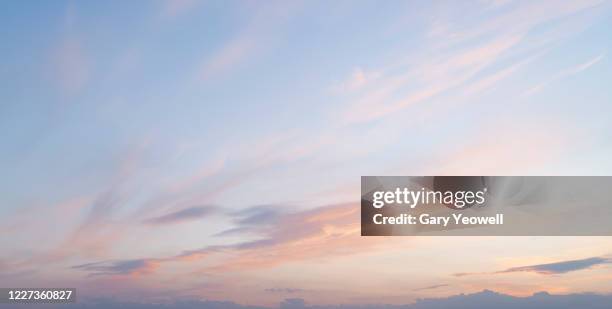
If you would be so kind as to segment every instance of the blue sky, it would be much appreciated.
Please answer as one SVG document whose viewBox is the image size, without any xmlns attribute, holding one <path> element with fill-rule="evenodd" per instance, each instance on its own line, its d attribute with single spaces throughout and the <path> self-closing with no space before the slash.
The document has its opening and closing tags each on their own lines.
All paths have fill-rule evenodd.
<svg viewBox="0 0 612 309">
<path fill-rule="evenodd" d="M 419 263 L 454 250 L 443 240 L 392 240 L 390 246 L 357 237 L 354 219 L 360 175 L 413 175 L 472 174 L 495 175 L 607 175 L 612 172 L 611 115 L 611 7 L 609 1 L 471 1 L 467 2 L 367 1 L 182 1 L 78 2 L 11 2 L 1 11 L 0 124 L 2 139 L 0 146 L 0 213 L 1 233 L 0 269 L 10 269 L 11 279 L 23 284 L 68 283 L 86 286 L 119 279 L 132 295 L 118 295 L 127 298 L 164 289 L 146 284 L 148 278 L 180 282 L 179 287 L 200 297 L 264 304 L 277 302 L 278 298 L 257 288 L 310 290 L 318 284 L 305 270 L 332 273 L 322 292 L 303 296 L 317 304 L 331 301 L 332 295 L 347 302 L 391 296 L 354 283 L 338 291 L 350 270 L 339 266 L 384 260 L 399 255 Z M 479 272 L 606 256 L 611 244 L 609 239 L 540 238 L 527 241 L 506 239 L 507 255 L 495 259 L 488 250 L 488 242 L 470 239 L 476 256 L 492 258 L 489 265 L 446 265 L 443 274 L 412 273 L 416 281 L 445 288 L 422 291 L 437 296 L 480 289 L 486 279 L 439 284 L 445 273 Z M 596 285 L 610 278 L 610 267 L 603 265 L 596 274 L 569 273 L 582 281 L 573 284 L 534 279 L 538 286 L 522 287 L 516 277 L 501 280 L 503 292 L 524 294 L 540 288 L 562 292 L 611 292 Z M 86 268 L 76 266 L 101 262 L 106 267 L 137 266 L 124 272 L 89 277 Z M 421 247 L 422 257 L 393 251 L 398 243 Z M 242 268 L 228 270 L 226 276 L 214 272 L 227 267 L 224 254 L 230 254 Z M 301 255 L 288 249 L 306 241 L 313 253 Z M 380 272 L 375 284 L 398 280 L 392 272 Z M 183 263 L 191 251 L 212 258 Z M 272 266 L 257 259 L 268 254 L 272 256 Z M 420 295 L 396 296 L 398 301 L 410 300 Z M 444 241 L 447 251 L 435 247 Z"/>
</svg>

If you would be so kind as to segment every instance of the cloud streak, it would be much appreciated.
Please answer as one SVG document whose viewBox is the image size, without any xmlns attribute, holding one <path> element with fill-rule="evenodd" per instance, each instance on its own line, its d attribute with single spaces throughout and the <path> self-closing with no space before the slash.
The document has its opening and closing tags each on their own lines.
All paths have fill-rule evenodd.
<svg viewBox="0 0 612 309">
<path fill-rule="evenodd" d="M 140 275 L 152 273 L 159 265 L 159 261 L 154 259 L 132 259 L 134 260 L 112 261 L 108 261 L 84 264 L 74 266 L 71 268 L 89 272 L 89 276 L 104 275 Z"/>
<path fill-rule="evenodd" d="M 209 216 L 217 212 L 217 208 L 213 206 L 202 206 L 198 207 L 192 207 L 173 212 L 168 214 L 152 218 L 144 221 L 146 224 L 153 225 L 164 225 L 181 223 L 185 222 L 198 220 Z"/>
<path fill-rule="evenodd" d="M 272 266 L 292 261 L 332 255 L 357 253 L 365 247 L 383 243 L 359 239 L 359 207 L 351 203 L 325 206 L 316 209 L 279 215 L 272 221 L 257 215 L 261 213 L 261 208 L 255 208 L 252 213 L 240 221 L 253 232 L 263 236 L 259 239 L 221 246 L 211 246 L 183 252 L 179 257 L 185 259 L 202 256 L 208 256 L 212 254 L 231 253 L 231 257 L 218 264 L 208 267 L 206 271 L 218 272 L 242 270 Z"/>
<path fill-rule="evenodd" d="M 435 284 L 437 285 L 433 285 L 417 288 L 412 290 L 414 291 L 418 291 L 431 290 L 449 286 L 449 284 Z"/>
<path fill-rule="evenodd" d="M 158 258 L 147 258 L 132 260 L 105 261 L 74 266 L 74 269 L 90 272 L 91 275 L 118 275 L 147 274 L 156 270 L 161 264 L 169 262 L 186 262 L 207 259 L 218 261 L 207 266 L 200 271 L 207 274 L 260 269 L 295 261 L 334 256 L 349 255 L 367 252 L 368 248 L 383 246 L 387 243 L 384 239 L 365 239 L 360 237 L 359 206 L 352 203 L 323 206 L 310 210 L 281 214 L 261 206 L 252 207 L 245 216 L 238 219 L 243 225 L 237 228 L 248 228 L 248 231 L 261 236 L 257 239 L 224 245 L 212 245 L 197 249 L 184 251 L 174 256 Z M 272 220 L 259 216 L 263 214 L 270 214 L 278 217 Z"/>
<path fill-rule="evenodd" d="M 196 78 L 202 81 L 207 81 L 224 75 L 266 49 L 270 43 L 271 39 L 278 35 L 278 31 L 290 15 L 294 13 L 295 7 L 298 3 L 293 3 L 289 4 L 282 2 L 277 2 L 275 8 L 267 5 L 258 5 L 248 9 L 252 13 L 243 28 L 233 37 L 225 42 L 220 46 L 212 54 L 207 56 L 199 67 Z"/>
<path fill-rule="evenodd" d="M 610 264 L 612 260 L 608 258 L 598 257 L 593 257 L 582 259 L 565 261 L 552 263 L 532 265 L 527 266 L 515 267 L 504 270 L 496 273 L 532 272 L 545 275 L 562 274 L 570 272 L 592 268 L 599 265 Z"/>
<path fill-rule="evenodd" d="M 582 259 L 563 261 L 551 263 L 540 264 L 524 266 L 512 267 L 501 271 L 477 273 L 457 273 L 453 276 L 459 277 L 475 275 L 504 274 L 523 272 L 534 273 L 544 275 L 554 275 L 563 274 L 576 271 L 590 269 L 601 265 L 612 264 L 612 260 L 608 257 L 591 257 Z"/>
<path fill-rule="evenodd" d="M 352 99 L 344 112 L 340 116 L 346 124 L 369 122 L 380 119 L 401 111 L 415 104 L 425 102 L 445 94 L 458 90 L 469 96 L 490 88 L 516 73 L 527 61 L 508 61 L 518 57 L 528 59 L 538 56 L 564 36 L 555 32 L 554 39 L 549 41 L 533 40 L 529 37 L 531 30 L 538 26 L 548 22 L 561 20 L 571 15 L 598 6 L 600 1 L 587 1 L 579 3 L 566 3 L 560 6 L 555 4 L 540 2 L 517 6 L 502 13 L 485 18 L 477 18 L 465 27 L 450 24 L 440 29 L 439 25 L 446 23 L 439 20 L 434 21 L 432 34 L 425 48 L 428 52 L 422 60 L 416 60 L 422 55 L 412 55 L 408 70 L 400 71 L 406 65 L 401 62 L 389 64 L 387 69 L 375 70 L 379 73 L 367 92 L 359 99 Z M 601 59 L 595 59 L 572 70 L 577 71 L 584 70 Z M 357 73 L 354 84 L 361 85 L 366 80 L 362 74 Z M 496 72 L 488 73 L 493 68 Z M 404 89 L 411 89 L 408 93 Z"/>
<path fill-rule="evenodd" d="M 544 88 L 550 84 L 562 79 L 575 75 L 590 68 L 598 63 L 604 58 L 605 54 L 603 53 L 587 61 L 572 67 L 563 70 L 555 74 L 548 79 L 532 87 L 523 94 L 523 96 L 529 96 L 534 94 L 540 91 Z"/>
</svg>

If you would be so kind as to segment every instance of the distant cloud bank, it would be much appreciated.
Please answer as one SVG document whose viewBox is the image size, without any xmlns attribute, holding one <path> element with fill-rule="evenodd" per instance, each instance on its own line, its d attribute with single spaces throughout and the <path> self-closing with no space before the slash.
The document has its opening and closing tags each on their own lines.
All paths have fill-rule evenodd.
<svg viewBox="0 0 612 309">
<path fill-rule="evenodd" d="M 612 302 L 612 295 L 584 294 L 552 295 L 546 292 L 540 292 L 528 297 L 516 297 L 486 290 L 477 293 L 456 295 L 445 298 L 427 299 L 421 299 L 412 304 L 397 305 L 377 304 L 330 305 L 322 306 L 310 306 L 304 299 L 294 298 L 283 300 L 276 308 L 285 309 L 415 309 L 440 309 L 444 308 L 467 309 L 493 308 L 500 309 L 528 309 L 533 308 L 554 309 L 568 309 L 572 308 L 591 309 L 609 309 Z M 69 308 L 74 309 L 87 308 L 92 309 L 107 308 L 142 309 L 148 308 L 163 309 L 169 308 L 189 309 L 265 309 L 270 307 L 240 305 L 232 302 L 214 301 L 179 301 L 168 303 L 157 303 L 153 304 L 122 302 L 118 302 L 110 300 L 98 300 L 90 302 L 83 302 L 66 306 L 46 307 L 44 308 Z"/>
</svg>

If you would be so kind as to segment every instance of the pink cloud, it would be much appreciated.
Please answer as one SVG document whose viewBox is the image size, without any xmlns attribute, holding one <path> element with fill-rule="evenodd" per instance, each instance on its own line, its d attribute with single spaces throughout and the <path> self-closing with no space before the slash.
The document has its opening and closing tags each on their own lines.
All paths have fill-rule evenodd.
<svg viewBox="0 0 612 309">
<path fill-rule="evenodd" d="M 260 226 L 260 231 L 266 236 L 257 240 L 219 247 L 212 247 L 186 252 L 182 257 L 188 257 L 192 255 L 211 254 L 228 255 L 221 262 L 207 267 L 201 271 L 207 273 L 219 273 L 250 270 L 270 267 L 281 264 L 304 260 L 329 258 L 335 256 L 350 255 L 363 253 L 375 247 L 384 247 L 387 243 L 384 238 L 364 238 L 360 236 L 360 208 L 358 204 L 350 203 L 326 206 L 311 210 L 282 215 L 268 225 Z"/>
</svg>

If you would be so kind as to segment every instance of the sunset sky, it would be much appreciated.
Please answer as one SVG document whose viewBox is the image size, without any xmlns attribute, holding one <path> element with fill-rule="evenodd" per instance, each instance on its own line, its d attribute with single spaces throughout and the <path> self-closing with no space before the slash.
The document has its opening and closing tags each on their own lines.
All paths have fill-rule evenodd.
<svg viewBox="0 0 612 309">
<path fill-rule="evenodd" d="M 223 300 L 243 304 L 275 306 L 286 298 L 300 298 L 311 304 L 409 303 L 421 297 L 444 297 L 487 289 L 521 297 L 541 291 L 557 294 L 590 292 L 612 294 L 612 237 L 361 237 L 359 200 L 361 175 L 612 175 L 612 54 L 612 1 L 198 1 L 168 1 L 9 1 L 0 9 L 0 133 L 0 287 L 77 287 L 80 301 L 95 298 L 148 302 L 187 299 Z"/>
</svg>

